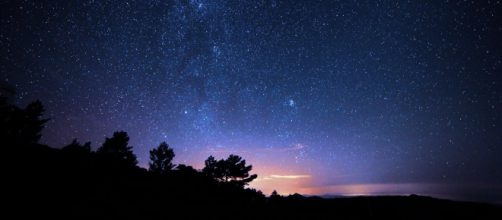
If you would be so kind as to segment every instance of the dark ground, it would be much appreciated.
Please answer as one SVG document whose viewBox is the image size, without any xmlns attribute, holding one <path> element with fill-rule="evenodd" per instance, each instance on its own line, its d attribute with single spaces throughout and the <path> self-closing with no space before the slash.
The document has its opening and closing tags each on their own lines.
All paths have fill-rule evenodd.
<svg viewBox="0 0 502 220">
<path fill-rule="evenodd" d="M 8 205 L 7 211 L 12 211 L 19 217 L 30 217 L 103 219 L 135 218 L 140 219 L 340 219 L 353 218 L 418 219 L 502 219 L 502 210 L 501 206 L 468 202 L 458 202 L 414 195 L 407 196 L 357 197 L 326 199 L 318 197 L 304 197 L 297 194 L 284 197 L 279 196 L 267 197 L 257 191 L 224 185 L 210 180 L 196 171 L 189 168 L 182 170 L 174 170 L 171 174 L 164 176 L 153 175 L 145 170 L 137 167 L 129 169 L 117 169 L 93 156 L 74 155 L 64 151 L 37 145 L 16 150 L 9 155 L 23 155 L 24 162 L 12 161 L 9 167 L 6 189 Z"/>
</svg>

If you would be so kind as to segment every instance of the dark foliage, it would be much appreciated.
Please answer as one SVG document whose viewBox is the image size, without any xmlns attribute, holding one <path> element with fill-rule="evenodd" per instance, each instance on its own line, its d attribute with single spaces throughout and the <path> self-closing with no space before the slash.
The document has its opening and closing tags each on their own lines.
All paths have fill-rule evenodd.
<svg viewBox="0 0 502 220">
<path fill-rule="evenodd" d="M 169 146 L 166 142 L 162 142 L 157 148 L 153 149 L 149 152 L 150 154 L 149 171 L 150 171 L 157 174 L 165 174 L 173 169 L 175 165 L 171 162 L 175 156 L 173 149 L 169 147 Z"/>
<path fill-rule="evenodd" d="M 275 189 L 271 194 L 270 197 L 271 200 L 277 200 L 281 198 L 281 197 Z"/>
<path fill-rule="evenodd" d="M 8 104 L 7 98 L 1 96 L 0 101 L 0 140 L 4 143 L 19 146 L 24 146 L 37 143 L 41 136 L 41 131 L 48 119 L 40 119 L 44 111 L 44 107 L 40 101 L 31 102 L 24 110 L 16 106 Z"/>
<path fill-rule="evenodd" d="M 62 151 L 72 154 L 81 155 L 86 155 L 91 153 L 91 143 L 89 142 L 87 142 L 84 144 L 83 145 L 78 142 L 77 139 L 74 139 L 70 144 L 62 148 Z"/>
<path fill-rule="evenodd" d="M 246 185 L 250 182 L 257 178 L 257 174 L 250 175 L 249 173 L 252 169 L 252 165 L 246 166 L 246 161 L 239 156 L 235 155 L 229 155 L 228 159 L 223 159 L 216 161 L 212 155 L 205 162 L 205 166 L 202 171 L 206 175 L 220 182 L 242 187 Z"/>
<path fill-rule="evenodd" d="M 103 158 L 108 161 L 112 161 L 114 163 L 118 166 L 125 167 L 129 168 L 137 166 L 137 161 L 136 157 L 133 152 L 131 146 L 128 146 L 129 138 L 127 132 L 123 131 L 114 132 L 112 138 L 106 138 L 102 146 L 98 149 L 96 153 Z"/>
</svg>

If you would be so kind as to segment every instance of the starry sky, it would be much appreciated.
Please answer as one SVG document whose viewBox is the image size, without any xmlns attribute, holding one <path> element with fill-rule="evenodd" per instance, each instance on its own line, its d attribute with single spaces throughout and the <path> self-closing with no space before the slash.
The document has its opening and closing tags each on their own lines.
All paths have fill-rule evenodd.
<svg viewBox="0 0 502 220">
<path fill-rule="evenodd" d="M 15 102 L 22 106 L 38 98 L 45 104 L 48 121 L 41 142 L 60 148 L 76 137 L 82 142 L 91 141 L 95 149 L 116 130 L 128 131 L 141 166 L 147 167 L 149 150 L 165 140 L 175 149 L 175 161 L 201 168 L 209 154 L 221 158 L 233 153 L 243 156 L 260 177 L 250 185 L 269 194 L 274 188 L 284 195 L 296 192 L 312 195 L 329 195 L 424 194 L 447 198 L 502 202 L 502 79 L 502 32 L 502 1 L 292 1 L 270 0 L 245 1 L 203 0 L 114 0 L 58 1 L 7 0 L 1 2 L 0 61 L 1 81 L 16 89 Z"/>
</svg>

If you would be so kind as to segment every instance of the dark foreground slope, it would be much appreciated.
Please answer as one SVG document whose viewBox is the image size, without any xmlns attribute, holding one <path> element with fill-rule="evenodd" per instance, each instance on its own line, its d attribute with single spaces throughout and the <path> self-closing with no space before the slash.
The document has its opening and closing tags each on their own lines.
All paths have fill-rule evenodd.
<svg viewBox="0 0 502 220">
<path fill-rule="evenodd" d="M 314 197 L 307 198 L 298 196 L 291 196 L 287 198 L 279 199 L 283 201 L 274 202 L 271 208 L 275 211 L 271 215 L 272 219 L 280 219 L 283 217 L 295 219 L 334 219 L 339 217 L 353 219 L 366 219 L 370 218 L 385 219 L 499 219 L 502 215 L 502 211 L 501 207 L 491 205 L 475 203 L 444 200 L 421 196 L 412 195 L 410 196 L 387 196 L 357 197 L 325 199 Z"/>
<path fill-rule="evenodd" d="M 34 216 L 39 217 L 52 217 L 98 219 L 134 218 L 139 219 L 333 219 L 356 218 L 415 219 L 439 218 L 444 219 L 502 219 L 502 209 L 497 206 L 482 204 L 450 201 L 418 196 L 374 197 L 363 197 L 328 199 L 295 195 L 284 197 L 276 196 L 269 198 L 257 191 L 222 184 L 206 177 L 199 172 L 187 166 L 181 166 L 167 175 L 159 176 L 137 167 L 121 167 L 93 154 L 82 155 L 55 149 L 39 145 L 12 148 L 6 155 L 8 161 L 4 189 L 7 205 L 3 205 L 5 215 L 14 213 L 17 218 Z"/>
</svg>

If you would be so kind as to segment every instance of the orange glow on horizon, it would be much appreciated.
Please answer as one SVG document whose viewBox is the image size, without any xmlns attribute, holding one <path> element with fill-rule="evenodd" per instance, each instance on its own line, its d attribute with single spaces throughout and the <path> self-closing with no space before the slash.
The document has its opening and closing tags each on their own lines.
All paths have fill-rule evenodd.
<svg viewBox="0 0 502 220">
<path fill-rule="evenodd" d="M 309 192 L 305 190 L 310 185 L 315 178 L 303 167 L 295 163 L 293 157 L 288 154 L 306 148 L 305 145 L 299 143 L 291 145 L 272 148 L 258 147 L 248 147 L 249 150 L 232 150 L 234 147 L 219 147 L 207 146 L 208 151 L 202 151 L 196 154 L 192 154 L 189 158 L 184 158 L 182 154 L 178 159 L 182 163 L 187 163 L 182 159 L 192 161 L 193 167 L 200 170 L 204 167 L 204 161 L 211 155 L 218 159 L 226 158 L 231 154 L 235 154 L 240 156 L 246 160 L 246 164 L 254 165 L 250 174 L 257 174 L 258 178 L 251 182 L 249 187 L 259 190 L 268 195 L 274 190 L 283 195 L 298 193 L 305 194 Z M 266 157 L 274 154 L 274 160 L 271 160 Z"/>
<path fill-rule="evenodd" d="M 268 195 L 272 193 L 275 189 L 279 194 L 284 195 L 292 194 L 297 193 L 307 193 L 301 189 L 303 189 L 311 184 L 313 178 L 311 175 L 300 170 L 282 169 L 275 167 L 266 166 L 264 167 L 256 167 L 256 172 L 259 175 L 257 179 L 250 183 L 250 187 L 260 190 L 265 194 Z"/>
</svg>

